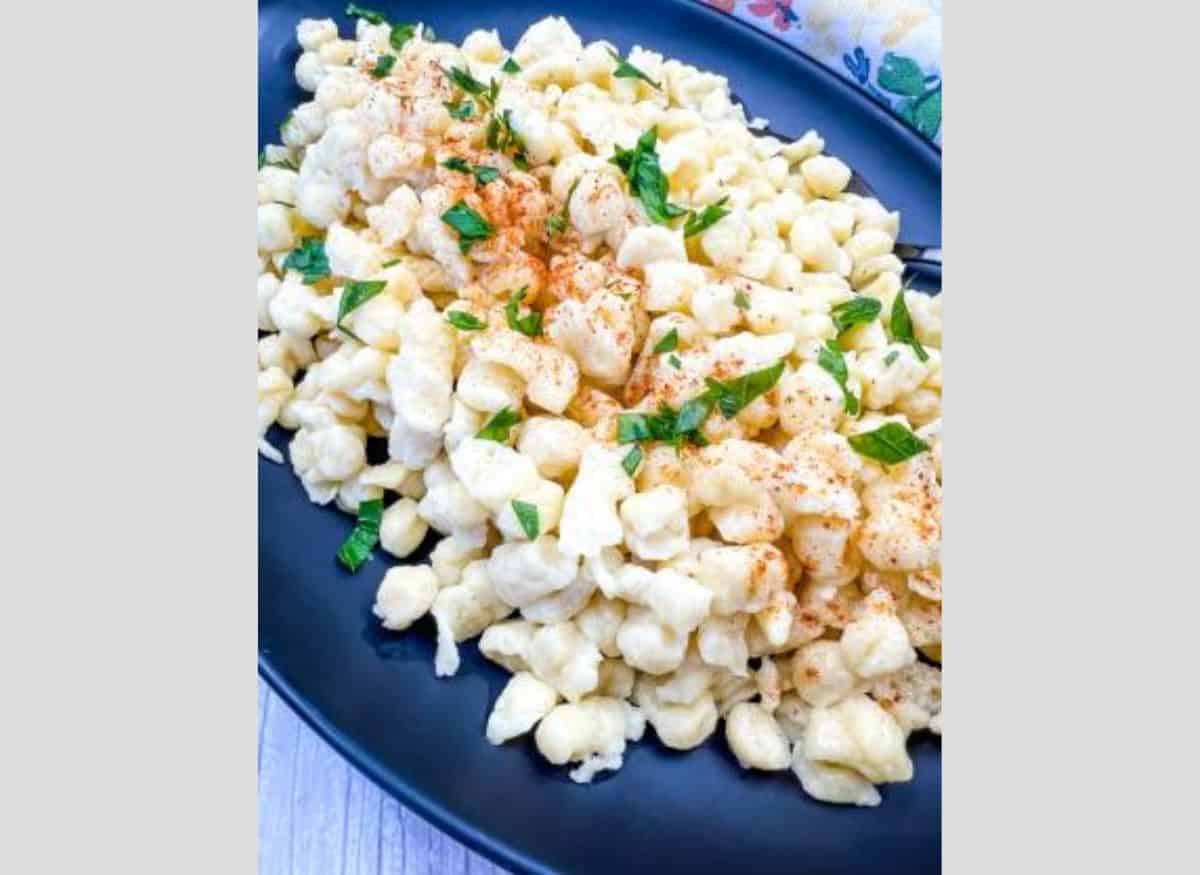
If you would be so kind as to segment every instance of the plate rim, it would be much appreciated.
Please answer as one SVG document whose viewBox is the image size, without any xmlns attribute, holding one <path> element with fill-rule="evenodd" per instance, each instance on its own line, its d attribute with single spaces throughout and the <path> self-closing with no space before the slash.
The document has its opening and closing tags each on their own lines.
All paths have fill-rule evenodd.
<svg viewBox="0 0 1200 875">
<path fill-rule="evenodd" d="M 259 647 L 257 655 L 257 674 L 304 723 L 344 758 L 347 763 L 381 790 L 417 814 L 428 823 L 494 863 L 520 875 L 559 875 L 558 871 L 538 861 L 519 848 L 499 838 L 419 791 L 400 774 L 388 768 L 351 736 L 339 728 L 285 678 L 266 652 Z M 942 149 L 876 99 L 801 49 L 733 14 L 724 12 L 701 0 L 659 0 L 674 5 L 696 9 L 718 27 L 739 27 L 752 38 L 778 51 L 786 52 L 814 71 L 827 87 L 841 92 L 849 100 L 917 146 L 935 164 L 939 181 L 942 173 Z"/>
</svg>

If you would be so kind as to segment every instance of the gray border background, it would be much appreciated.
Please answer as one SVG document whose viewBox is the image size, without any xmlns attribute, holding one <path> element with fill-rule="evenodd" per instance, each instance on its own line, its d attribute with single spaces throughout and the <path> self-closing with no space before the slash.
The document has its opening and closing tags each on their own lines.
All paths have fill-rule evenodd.
<svg viewBox="0 0 1200 875">
<path fill-rule="evenodd" d="M 1153 1 L 1119 6 L 1021 1 L 984 5 L 955 1 L 946 18 L 945 232 L 949 371 L 945 566 L 955 582 L 947 610 L 949 727 L 945 775 L 945 870 L 956 873 L 1184 871 L 1192 860 L 1196 734 L 1195 445 L 1197 187 L 1192 7 Z M 5 198 L 4 471 L 9 484 L 5 534 L 3 794 L 9 810 L 0 871 L 231 873 L 255 868 L 255 573 L 250 316 L 255 10 L 248 2 L 195 5 L 14 6 L 6 16 Z"/>
</svg>

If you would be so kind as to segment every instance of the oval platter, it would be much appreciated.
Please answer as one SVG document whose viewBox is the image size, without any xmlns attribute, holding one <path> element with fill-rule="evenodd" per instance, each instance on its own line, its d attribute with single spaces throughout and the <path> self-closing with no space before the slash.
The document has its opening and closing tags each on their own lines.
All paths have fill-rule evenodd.
<svg viewBox="0 0 1200 875">
<path fill-rule="evenodd" d="M 694 875 L 751 871 L 811 875 L 882 873 L 925 875 L 941 870 L 941 741 L 921 732 L 909 742 L 917 773 L 910 783 L 883 787 L 884 804 L 874 809 L 843 808 L 807 798 L 791 773 L 744 773 L 728 751 L 720 731 L 698 750 L 678 754 L 648 736 L 628 749 L 624 768 L 580 787 L 540 759 L 529 739 L 493 748 L 482 735 L 488 712 L 508 675 L 481 657 L 472 642 L 462 646 L 462 668 L 454 679 L 437 679 L 433 671 L 434 633 L 428 618 L 402 636 L 382 630 L 371 614 L 374 592 L 388 564 L 378 555 L 351 576 L 333 558 L 353 522 L 338 510 L 311 505 L 291 469 L 258 460 L 259 522 L 258 664 L 261 675 L 306 722 L 376 784 L 435 825 L 515 873 L 687 872 Z M 483 2 L 464 0 L 432 6 L 376 0 L 367 4 L 396 21 L 425 21 L 456 43 L 475 28 L 498 28 L 505 46 L 512 46 L 528 25 L 549 14 L 565 15 L 585 41 L 606 38 L 626 51 L 636 43 L 727 76 L 749 114 L 767 117 L 773 130 L 796 136 L 813 126 L 827 140 L 827 149 L 861 173 L 888 207 L 902 210 L 902 240 L 936 247 L 941 242 L 941 152 L 901 121 L 830 71 L 753 27 L 693 1 L 657 0 L 626 2 Z M 272 141 L 289 108 L 306 98 L 291 75 L 298 50 L 293 29 L 301 17 L 334 17 L 344 35 L 353 31 L 342 4 L 309 0 L 265 0 L 259 4 L 259 147 Z M 409 561 L 424 562 L 434 542 L 432 536 Z M 286 450 L 287 434 L 274 430 L 267 439 Z"/>
</svg>

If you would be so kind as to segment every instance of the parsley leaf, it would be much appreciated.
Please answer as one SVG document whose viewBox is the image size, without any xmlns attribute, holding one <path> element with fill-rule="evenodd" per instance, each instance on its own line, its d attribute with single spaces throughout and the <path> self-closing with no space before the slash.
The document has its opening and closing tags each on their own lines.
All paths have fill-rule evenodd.
<svg viewBox="0 0 1200 875">
<path fill-rule="evenodd" d="M 375 67 L 371 71 L 371 75 L 375 78 L 383 78 L 391 71 L 395 64 L 397 59 L 395 55 L 389 54 L 384 54 L 378 57 Z"/>
<path fill-rule="evenodd" d="M 707 392 L 696 399 L 686 402 L 678 412 L 664 404 L 659 413 L 623 413 L 618 416 L 618 443 L 633 443 L 645 441 L 661 441 L 668 442 L 678 447 L 686 440 L 698 445 L 703 445 L 707 443 L 699 429 L 712 411 L 712 401 Z"/>
<path fill-rule="evenodd" d="M 892 307 L 890 318 L 890 325 L 892 336 L 896 340 L 910 345 L 921 362 L 927 361 L 929 356 L 914 334 L 914 329 L 905 299 L 905 290 L 901 289 L 897 294 Z"/>
<path fill-rule="evenodd" d="M 673 368 L 677 369 L 681 369 L 681 360 L 675 355 L 673 354 L 668 357 L 668 362 Z"/>
<path fill-rule="evenodd" d="M 525 286 L 512 295 L 505 307 L 506 320 L 510 328 L 530 337 L 536 337 L 541 335 L 543 314 L 537 311 L 531 311 L 525 316 L 519 316 L 520 302 L 525 298 L 529 286 Z"/>
<path fill-rule="evenodd" d="M 672 352 L 678 348 L 679 338 L 677 328 L 672 328 L 653 348 L 653 353 L 658 354 Z"/>
<path fill-rule="evenodd" d="M 475 107 L 473 102 L 467 98 L 459 102 L 445 102 L 444 105 L 453 119 L 458 120 L 465 120 L 469 118 L 473 115 Z"/>
<path fill-rule="evenodd" d="M 510 429 L 520 422 L 520 415 L 507 406 L 496 413 L 475 436 L 479 439 L 491 440 L 502 443 L 508 441 Z"/>
<path fill-rule="evenodd" d="M 493 115 L 489 122 L 486 133 L 486 141 L 489 148 L 505 153 L 513 149 L 513 160 L 518 169 L 527 169 L 528 165 L 526 157 L 524 140 L 518 132 L 513 128 L 511 118 L 511 110 L 507 109 L 500 115 Z"/>
<path fill-rule="evenodd" d="M 877 299 L 867 296 L 861 296 L 834 306 L 830 311 L 839 337 L 858 324 L 868 323 L 877 318 L 882 308 L 882 303 Z"/>
<path fill-rule="evenodd" d="M 514 58 L 510 55 L 501 68 L 502 72 L 509 74 L 516 74 L 521 72 L 521 68 Z"/>
<path fill-rule="evenodd" d="M 378 544 L 380 524 L 383 511 L 383 499 L 373 499 L 360 502 L 355 527 L 339 548 L 336 555 L 339 562 L 353 573 L 357 571 L 370 556 L 372 549 Z"/>
<path fill-rule="evenodd" d="M 843 392 L 843 408 L 846 413 L 853 416 L 859 414 L 859 401 L 846 386 L 849 375 L 848 368 L 840 348 L 835 340 L 829 340 L 819 353 L 818 360 L 818 365 L 832 376 Z"/>
<path fill-rule="evenodd" d="M 847 438 L 852 448 L 861 455 L 886 464 L 897 464 L 928 450 L 929 446 L 900 423 L 890 422 L 873 431 L 851 436 Z"/>
<path fill-rule="evenodd" d="M 488 87 L 473 77 L 470 72 L 462 68 L 454 67 L 448 70 L 442 69 L 455 86 L 473 95 L 486 97 L 489 93 Z"/>
<path fill-rule="evenodd" d="M 499 178 L 501 174 L 499 170 L 493 167 L 481 165 L 473 165 L 461 158 L 453 157 L 443 162 L 442 167 L 464 173 L 472 174 L 480 185 L 485 185 Z"/>
<path fill-rule="evenodd" d="M 536 540 L 540 529 L 540 524 L 538 508 L 534 504 L 514 499 L 511 503 L 515 514 L 525 533 L 530 540 Z"/>
<path fill-rule="evenodd" d="M 689 238 L 702 232 L 714 225 L 732 211 L 722 208 L 729 198 L 725 196 L 713 204 L 708 205 L 698 214 L 690 210 L 684 226 L 684 237 Z"/>
<path fill-rule="evenodd" d="M 631 193 L 640 200 L 647 215 L 652 221 L 661 224 L 685 214 L 685 210 L 668 202 L 667 197 L 669 189 L 668 181 L 661 169 L 656 151 L 657 130 L 653 127 L 638 138 L 635 149 L 627 150 L 617 146 L 610 162 L 618 166 L 625 174 Z"/>
<path fill-rule="evenodd" d="M 617 78 L 630 78 L 639 79 L 647 83 L 656 89 L 661 90 L 660 84 L 651 79 L 648 75 L 625 59 L 623 59 L 616 53 L 610 50 L 609 53 L 618 64 L 612 75 Z"/>
<path fill-rule="evenodd" d="M 381 267 L 385 269 L 396 265 L 401 263 L 404 260 L 401 258 L 395 258 L 390 260 L 383 263 Z"/>
<path fill-rule="evenodd" d="M 568 226 L 569 222 L 569 206 L 572 198 L 583 176 L 579 176 L 570 187 L 562 209 L 560 214 L 548 217 L 547 222 L 548 233 L 552 236 L 555 234 L 564 232 Z"/>
<path fill-rule="evenodd" d="M 447 320 L 451 325 L 460 330 L 467 331 L 482 330 L 486 328 L 486 323 L 471 313 L 461 310 L 448 310 L 446 316 Z"/>
<path fill-rule="evenodd" d="M 771 389 L 779 380 L 784 370 L 784 363 L 781 359 L 776 365 L 753 372 L 727 382 L 721 382 L 711 378 L 706 379 L 709 392 L 726 420 L 732 419 L 748 405 Z"/>
<path fill-rule="evenodd" d="M 379 25 L 386 22 L 385 16 L 380 12 L 370 9 L 358 6 L 351 2 L 346 8 L 345 13 L 348 16 L 363 19 L 374 25 Z"/>
<path fill-rule="evenodd" d="M 747 295 L 742 291 L 738 290 L 735 294 L 733 304 L 739 309 L 746 311 L 750 310 L 751 305 Z"/>
<path fill-rule="evenodd" d="M 460 200 L 441 216 L 442 220 L 457 231 L 460 237 L 459 246 L 461 252 L 466 254 L 475 243 L 490 238 L 493 233 L 493 228 L 487 220 Z"/>
<path fill-rule="evenodd" d="M 889 366 L 893 364 L 898 357 L 900 353 L 896 350 L 892 350 L 884 357 L 883 362 L 885 366 Z"/>
<path fill-rule="evenodd" d="M 334 326 L 361 343 L 365 343 L 342 324 L 345 317 L 364 303 L 382 292 L 386 284 L 384 281 L 363 281 L 347 283 L 343 290 L 339 303 L 338 311 Z"/>
<path fill-rule="evenodd" d="M 629 477 L 634 477 L 635 473 L 643 458 L 643 452 L 640 446 L 634 446 L 626 455 L 622 460 L 621 465 Z"/>
<path fill-rule="evenodd" d="M 395 51 L 400 52 L 404 46 L 415 34 L 415 25 L 411 24 L 392 25 L 389 41 L 391 46 Z"/>
<path fill-rule="evenodd" d="M 295 270 L 300 272 L 305 283 L 311 285 L 318 281 L 331 275 L 330 267 L 325 251 L 322 239 L 315 237 L 306 237 L 302 241 L 300 246 L 289 253 L 283 264 L 284 270 Z"/>
</svg>

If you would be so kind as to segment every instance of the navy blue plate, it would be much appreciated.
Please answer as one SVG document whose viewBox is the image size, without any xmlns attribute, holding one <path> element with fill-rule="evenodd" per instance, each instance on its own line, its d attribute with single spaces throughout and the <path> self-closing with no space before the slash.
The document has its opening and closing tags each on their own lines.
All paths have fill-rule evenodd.
<svg viewBox="0 0 1200 875">
<path fill-rule="evenodd" d="M 910 744 L 917 775 L 911 783 L 884 787 L 884 803 L 877 809 L 847 809 L 807 799 L 790 773 L 745 773 L 737 765 L 721 737 L 685 754 L 665 750 L 652 736 L 630 747 L 623 770 L 582 788 L 542 761 L 528 740 L 494 748 L 482 737 L 488 711 L 507 676 L 465 644 L 460 675 L 443 681 L 433 676 L 433 625 L 425 621 L 405 635 L 385 633 L 370 614 L 373 595 L 388 563 L 379 556 L 350 576 L 333 558 L 352 521 L 337 510 L 311 506 L 289 467 L 259 461 L 259 671 L 292 708 L 363 773 L 429 821 L 513 871 L 543 873 L 671 872 L 724 873 L 747 869 L 775 873 L 929 873 L 940 871 L 940 742 L 922 733 Z M 827 140 L 828 148 L 865 176 L 887 205 L 902 210 L 904 237 L 935 245 L 940 239 L 940 153 L 912 130 L 828 70 L 751 27 L 696 3 L 661 0 L 615 3 L 456 0 L 434 5 L 373 0 L 366 4 L 399 21 L 425 20 L 447 39 L 460 40 L 475 27 L 497 27 L 509 47 L 529 24 L 548 14 L 566 15 L 585 40 L 608 38 L 626 50 L 636 42 L 727 76 L 753 113 L 767 117 L 775 130 L 796 134 L 815 126 Z M 276 131 L 291 106 L 305 98 L 291 76 L 297 52 L 293 28 L 300 17 L 335 17 L 345 33 L 353 32 L 340 4 L 315 0 L 268 0 L 259 6 L 259 144 L 278 141 Z M 284 448 L 288 436 L 275 430 L 268 439 Z M 413 560 L 427 558 L 432 538 Z"/>
</svg>

